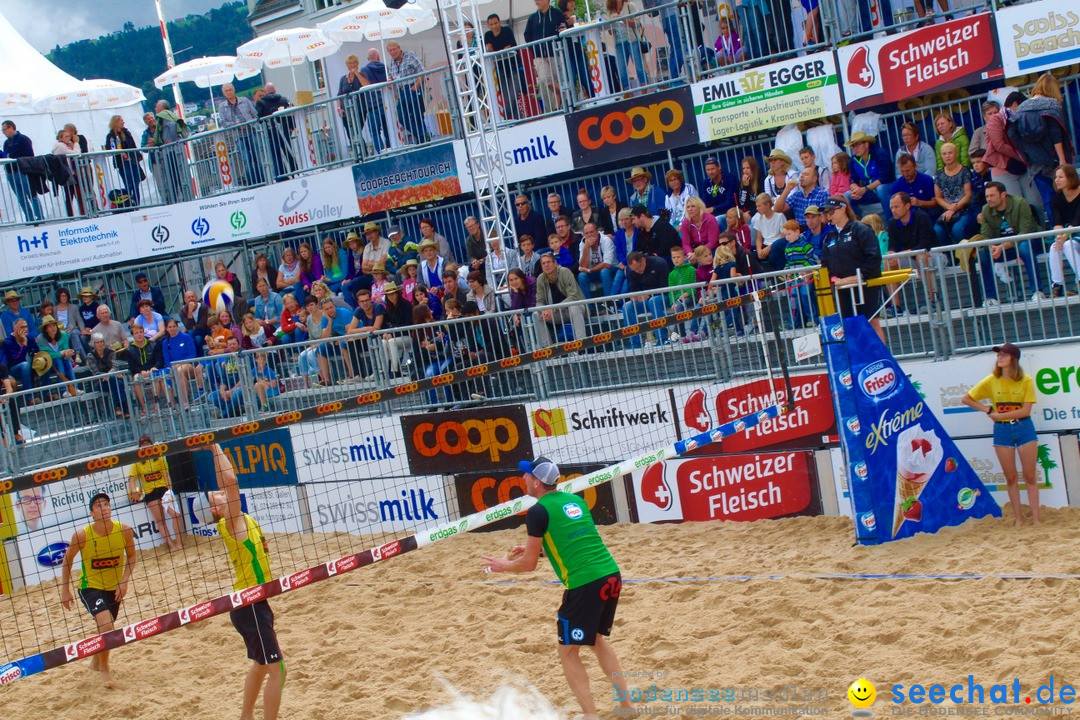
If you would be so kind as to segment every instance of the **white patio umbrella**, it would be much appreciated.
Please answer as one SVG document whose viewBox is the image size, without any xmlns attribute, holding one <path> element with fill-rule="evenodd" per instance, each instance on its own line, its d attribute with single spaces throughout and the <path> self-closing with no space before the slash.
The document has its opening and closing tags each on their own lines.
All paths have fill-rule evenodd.
<svg viewBox="0 0 1080 720">
<path fill-rule="evenodd" d="M 101 110 L 126 106 L 145 100 L 145 96 L 139 88 L 107 79 L 93 79 L 78 82 L 76 86 L 68 90 L 37 98 L 33 102 L 34 109 L 51 115 L 56 113 Z M 97 130 L 93 127 L 95 134 Z"/>
<path fill-rule="evenodd" d="M 310 61 L 320 60 L 336 52 L 342 43 L 327 36 L 322 30 L 310 28 L 290 28 L 256 38 L 237 48 L 237 64 L 242 67 L 257 69 L 275 68 L 289 66 L 293 76 L 293 82 L 295 87 L 295 66 Z"/>
<path fill-rule="evenodd" d="M 159 75 L 154 81 L 155 86 L 160 89 L 168 85 L 184 82 L 192 82 L 201 88 L 210 88 L 250 77 L 261 71 L 257 68 L 250 68 L 237 65 L 237 58 L 233 56 L 211 56 L 191 60 L 176 66 Z M 210 95 L 212 111 L 217 112 L 212 89 Z"/>
<path fill-rule="evenodd" d="M 436 27 L 438 23 L 437 15 L 431 8 L 413 4 L 407 4 L 397 9 L 387 7 L 382 0 L 368 0 L 360 5 L 344 12 L 323 23 L 319 23 L 317 27 L 333 39 L 344 42 L 371 41 L 402 37 L 408 33 L 418 33 Z"/>
<path fill-rule="evenodd" d="M 0 107 L 6 110 L 29 105 L 32 100 L 30 93 L 20 91 L 10 91 L 0 90 Z"/>
</svg>

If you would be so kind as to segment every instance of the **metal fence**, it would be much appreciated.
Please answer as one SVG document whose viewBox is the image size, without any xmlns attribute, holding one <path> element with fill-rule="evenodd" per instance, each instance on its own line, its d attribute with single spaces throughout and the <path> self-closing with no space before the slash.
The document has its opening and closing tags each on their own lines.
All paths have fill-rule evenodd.
<svg viewBox="0 0 1080 720">
<path fill-rule="evenodd" d="M 0 398 L 1 470 L 25 470 L 129 444 L 144 433 L 163 440 L 341 399 L 504 358 L 643 321 L 681 309 L 767 287 L 774 290 L 775 316 L 753 304 L 611 343 L 597 350 L 464 380 L 426 393 L 405 395 L 363 412 L 387 415 L 513 399 L 531 399 L 648 384 L 729 380 L 762 373 L 766 360 L 758 333 L 778 331 L 785 342 L 814 331 L 817 313 L 811 280 L 815 266 L 644 293 L 602 297 L 544 308 L 495 312 L 471 318 L 441 319 L 430 324 L 262 346 L 238 353 L 232 345 L 136 379 L 118 365 L 115 373 L 96 377 L 31 377 L 29 368 L 17 367 L 11 375 L 33 386 Z M 899 358 L 945 359 L 956 354 L 980 351 L 999 343 L 1040 344 L 1080 338 L 1080 276 L 1050 247 L 1060 230 L 998 240 L 984 240 L 886 257 L 887 266 L 916 269 L 904 286 L 890 287 L 880 320 L 890 349 Z M 1068 294 L 1050 296 L 1050 262 L 1061 262 Z M 788 365 L 797 371 L 822 367 L 821 356 Z M 337 307 L 334 312 L 351 313 L 351 307 Z"/>
</svg>

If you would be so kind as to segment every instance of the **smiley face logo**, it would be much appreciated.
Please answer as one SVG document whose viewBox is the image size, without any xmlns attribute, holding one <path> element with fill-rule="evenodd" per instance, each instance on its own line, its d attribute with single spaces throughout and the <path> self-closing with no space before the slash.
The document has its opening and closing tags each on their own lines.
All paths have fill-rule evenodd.
<svg viewBox="0 0 1080 720">
<path fill-rule="evenodd" d="M 852 705 L 857 708 L 862 709 L 870 707 L 876 699 L 876 691 L 874 685 L 864 678 L 860 678 L 851 684 L 848 690 L 848 698 Z"/>
</svg>

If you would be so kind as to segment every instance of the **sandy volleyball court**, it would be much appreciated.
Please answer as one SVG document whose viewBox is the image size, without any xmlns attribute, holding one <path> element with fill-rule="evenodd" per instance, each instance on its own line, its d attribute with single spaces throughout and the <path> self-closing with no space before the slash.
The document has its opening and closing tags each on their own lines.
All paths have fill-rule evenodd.
<svg viewBox="0 0 1080 720">
<path fill-rule="evenodd" d="M 894 683 L 950 686 L 972 675 L 984 686 L 1021 679 L 1024 697 L 1048 681 L 1080 683 L 1080 638 L 1075 631 L 1080 579 L 974 580 L 876 579 L 866 580 L 812 578 L 825 573 L 895 573 L 1080 574 L 1080 509 L 1044 510 L 1044 526 L 1014 530 L 1006 520 L 986 519 L 879 548 L 852 547 L 851 521 L 843 518 L 803 518 L 742 524 L 624 525 L 602 529 L 626 579 L 612 640 L 634 684 L 647 687 L 649 673 L 660 688 L 734 687 L 735 702 L 667 703 L 687 714 L 689 706 L 783 707 L 806 702 L 762 701 L 763 694 L 795 685 L 800 696 L 813 691 L 816 707 L 832 718 L 849 715 L 846 686 L 862 675 L 878 686 L 877 717 L 893 715 L 888 690 Z M 576 708 L 558 665 L 554 645 L 554 613 L 561 595 L 548 565 L 530 576 L 494 576 L 481 574 L 479 556 L 521 542 L 525 530 L 473 533 L 272 600 L 289 673 L 281 717 L 317 720 L 396 717 L 449 702 L 443 682 L 484 697 L 512 678 L 528 679 L 555 706 L 572 718 Z M 115 651 L 112 660 L 117 690 L 103 690 L 85 660 L 0 689 L 3 718 L 157 719 L 238 717 L 241 679 L 248 666 L 241 640 L 223 616 Z M 591 654 L 585 654 L 593 689 L 608 717 L 614 717 L 608 687 Z M 226 571 L 215 552 L 198 552 L 186 559 L 192 576 Z M 789 576 L 773 579 L 662 582 L 633 580 L 773 574 Z M 270 547 L 283 557 L 286 539 L 278 537 Z M 484 584 L 492 580 L 520 580 L 510 585 Z"/>
</svg>

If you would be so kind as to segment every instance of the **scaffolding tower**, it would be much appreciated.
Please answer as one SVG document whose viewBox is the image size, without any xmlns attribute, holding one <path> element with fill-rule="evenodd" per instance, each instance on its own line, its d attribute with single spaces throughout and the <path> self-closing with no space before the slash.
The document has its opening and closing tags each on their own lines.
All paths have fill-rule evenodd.
<svg viewBox="0 0 1080 720">
<path fill-rule="evenodd" d="M 507 249 L 517 246 L 513 217 L 513 206 L 506 181 L 502 152 L 496 126 L 495 90 L 491 72 L 486 72 L 481 30 L 484 26 L 476 0 L 439 0 L 439 13 L 457 96 L 457 105 L 474 186 L 480 225 L 486 239 L 499 237 L 505 259 Z M 505 262 L 503 267 L 492 272 L 496 291 L 505 286 L 508 266 Z M 469 40 L 467 22 L 472 26 L 473 40 Z"/>
</svg>

